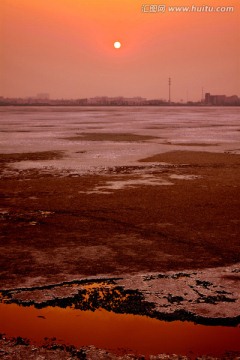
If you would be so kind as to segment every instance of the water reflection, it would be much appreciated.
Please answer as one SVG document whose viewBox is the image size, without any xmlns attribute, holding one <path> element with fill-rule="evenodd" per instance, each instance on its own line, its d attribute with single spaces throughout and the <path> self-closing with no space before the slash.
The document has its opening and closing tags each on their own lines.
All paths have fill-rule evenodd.
<svg viewBox="0 0 240 360">
<path fill-rule="evenodd" d="M 49 307 L 37 310 L 34 306 L 26 307 L 19 306 L 15 304 L 6 304 L 2 303 L 0 306 L 0 316 L 1 320 L 0 331 L 8 336 L 19 336 L 31 339 L 31 341 L 39 344 L 43 344 L 45 338 L 51 338 L 55 337 L 59 343 L 70 344 L 80 347 L 80 346 L 95 345 L 96 347 L 108 349 L 116 352 L 120 349 L 128 349 L 136 353 L 141 354 L 174 353 L 193 356 L 204 354 L 220 355 L 227 351 L 240 351 L 240 345 L 239 340 L 240 332 L 240 328 L 228 327 L 196 325 L 189 322 L 179 322 L 181 321 L 167 322 L 161 321 L 144 316 L 124 314 L 118 314 L 101 309 L 94 311 L 84 311 L 71 308 Z"/>
</svg>

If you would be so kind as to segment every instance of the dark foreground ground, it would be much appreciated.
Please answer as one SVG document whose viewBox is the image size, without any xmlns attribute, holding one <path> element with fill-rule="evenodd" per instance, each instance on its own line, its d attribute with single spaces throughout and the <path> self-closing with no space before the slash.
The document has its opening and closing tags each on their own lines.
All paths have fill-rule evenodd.
<svg viewBox="0 0 240 360">
<path fill-rule="evenodd" d="M 36 171 L 17 173 L 14 177 L 1 179 L 1 250 L 2 288 L 23 285 L 31 278 L 38 282 L 58 282 L 70 277 L 90 276 L 102 274 L 116 274 L 202 268 L 229 265 L 240 261 L 239 242 L 240 212 L 240 155 L 187 152 L 178 151 L 154 156 L 139 163 L 139 168 L 143 169 L 151 162 L 168 162 L 169 166 L 158 166 L 146 170 L 154 173 L 154 177 L 171 181 L 172 185 L 138 185 L 104 193 L 104 187 L 108 181 L 118 181 L 137 180 L 143 176 L 133 173 L 135 169 L 126 167 L 107 170 L 105 174 L 74 177 L 70 176 L 60 177 L 40 174 Z M 193 177 L 189 180 L 184 179 L 185 175 Z M 101 191 L 94 191 L 97 187 L 101 187 Z M 2 154 L 3 166 L 5 158 Z"/>
<path fill-rule="evenodd" d="M 95 276 L 115 277 L 140 273 L 192 270 L 230 266 L 240 261 L 239 243 L 240 215 L 240 155 L 177 151 L 158 155 L 139 161 L 139 166 L 108 169 L 96 175 L 78 175 L 44 174 L 35 170 L 24 172 L 4 173 L 0 181 L 1 193 L 1 258 L 1 289 L 28 288 Z M 47 153 L 1 155 L 1 169 L 5 171 L 10 163 L 27 159 L 44 161 L 45 159 L 61 157 L 60 153 Z M 109 182 L 122 182 L 127 184 L 130 180 L 132 185 L 116 190 L 109 188 Z M 139 181 L 150 174 L 159 183 L 142 185 Z M 6 354 L 2 352 L 3 359 L 22 358 Z M 49 357 L 37 352 L 39 357 L 24 357 L 44 359 Z M 235 283 L 240 279 L 236 272 L 231 280 Z M 99 357 L 95 354 L 90 359 L 107 358 L 106 354 Z"/>
</svg>

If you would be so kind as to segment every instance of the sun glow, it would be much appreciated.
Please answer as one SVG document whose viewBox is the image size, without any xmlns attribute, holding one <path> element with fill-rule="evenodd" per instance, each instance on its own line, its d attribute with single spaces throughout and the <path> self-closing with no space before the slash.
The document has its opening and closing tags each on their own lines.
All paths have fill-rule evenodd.
<svg viewBox="0 0 240 360">
<path fill-rule="evenodd" d="M 119 49 L 121 47 L 121 43 L 119 41 L 115 41 L 117 42 L 114 42 L 114 47 L 115 49 Z"/>
</svg>

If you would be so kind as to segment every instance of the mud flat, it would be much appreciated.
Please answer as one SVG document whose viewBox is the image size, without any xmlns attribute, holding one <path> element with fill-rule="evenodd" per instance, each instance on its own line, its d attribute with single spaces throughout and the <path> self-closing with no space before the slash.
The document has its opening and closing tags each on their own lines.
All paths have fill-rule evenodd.
<svg viewBox="0 0 240 360">
<path fill-rule="evenodd" d="M 138 358 L 163 359 L 207 357 L 233 359 L 240 355 L 238 342 L 240 317 L 239 306 L 240 254 L 239 250 L 240 208 L 240 157 L 237 144 L 221 143 L 221 131 L 217 126 L 218 136 L 205 142 L 197 136 L 195 144 L 183 137 L 181 142 L 168 136 L 180 128 L 175 124 L 152 124 L 154 131 L 146 131 L 146 123 L 142 120 L 140 131 L 136 135 L 130 127 L 124 133 L 119 125 L 118 131 L 107 132 L 104 123 L 100 121 L 102 135 L 96 133 L 96 118 L 82 125 L 82 135 L 75 129 L 78 112 L 73 117 L 74 130 L 57 133 L 57 142 L 34 148 L 30 151 L 15 152 L 6 147 L 0 155 L 1 221 L 1 263 L 0 310 L 4 321 L 0 328 L 2 334 L 0 355 L 4 359 L 48 358 L 53 359 L 77 358 L 96 359 Z M 150 329 L 132 344 L 110 341 L 108 345 L 98 341 L 99 335 L 82 342 L 83 334 L 75 342 L 74 337 L 79 330 L 71 332 L 71 325 L 67 332 L 71 338 L 64 338 L 63 334 L 57 334 L 58 322 L 56 312 L 65 318 L 65 325 L 73 311 L 75 318 L 89 316 L 80 326 L 85 334 L 89 323 L 90 334 L 97 325 L 97 318 L 112 318 L 112 323 L 118 324 L 117 340 L 121 340 L 126 331 L 121 325 L 133 317 L 132 333 L 137 333 L 137 329 Z M 202 328 L 202 335 L 196 332 L 195 339 L 204 338 L 201 348 L 190 348 L 195 340 L 187 341 L 185 349 L 176 347 L 177 332 L 182 333 L 189 327 L 190 334 Z M 168 326 L 174 326 L 172 347 L 158 347 L 160 343 L 168 344 L 155 327 L 155 322 L 166 330 Z M 17 132 L 23 149 L 28 132 Z M 44 125 L 48 135 L 52 128 L 38 120 L 37 126 Z M 147 349 L 136 346 L 144 343 L 152 345 Z M 150 340 L 155 332 L 158 336 L 152 344 Z M 214 343 L 214 338 L 221 339 L 221 346 Z M 209 347 L 204 347 L 209 339 L 213 334 Z M 107 147 L 110 158 L 106 161 Z M 39 329 L 34 336 L 32 329 Z M 130 155 L 126 158 L 126 147 Z M 37 110 L 33 117 L 39 116 Z M 234 131 L 238 128 L 234 122 Z M 93 132 L 89 133 L 90 124 Z M 73 166 L 78 161 L 78 168 Z"/>
</svg>

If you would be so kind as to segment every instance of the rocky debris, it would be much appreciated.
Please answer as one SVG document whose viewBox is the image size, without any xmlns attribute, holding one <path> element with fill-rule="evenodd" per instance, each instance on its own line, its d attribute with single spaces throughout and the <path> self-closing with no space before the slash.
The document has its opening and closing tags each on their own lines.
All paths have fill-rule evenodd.
<svg viewBox="0 0 240 360">
<path fill-rule="evenodd" d="M 219 268 L 212 268 L 198 271 L 170 272 L 155 274 L 147 274 L 132 276 L 119 281 L 118 284 L 126 286 L 124 288 L 138 289 L 143 294 L 146 301 L 155 305 L 154 311 L 157 317 L 162 319 L 167 318 L 167 316 L 175 318 L 180 317 L 200 323 L 225 325 L 229 324 L 236 325 L 240 322 L 240 302 L 238 276 L 237 274 L 240 267 L 239 263 L 232 266 Z"/>
<path fill-rule="evenodd" d="M 79 350 L 71 346 L 63 346 L 59 345 L 55 346 L 40 346 L 32 345 L 28 344 L 26 339 L 19 338 L 12 338 L 8 339 L 2 335 L 0 341 L 0 358 L 3 360 L 28 360 L 32 359 L 37 360 L 61 360 L 80 359 L 82 360 L 87 359 L 84 350 L 79 349 Z"/>
<path fill-rule="evenodd" d="M 53 339 L 46 339 L 46 343 L 42 346 L 37 346 L 29 343 L 27 339 L 19 338 L 6 338 L 5 335 L 0 335 L 0 358 L 3 360 L 28 360 L 32 359 L 37 360 L 69 360 L 73 359 L 88 360 L 190 360 L 191 357 L 174 354 L 160 354 L 147 356 L 131 354 L 121 354 L 121 350 L 117 355 L 107 350 L 97 348 L 93 346 L 89 346 L 80 348 L 77 348 L 71 345 L 67 345 L 55 344 Z M 222 359 L 227 360 L 240 360 L 239 354 L 235 353 L 227 353 L 222 357 L 200 356 L 195 359 L 198 360 L 218 360 Z"/>
</svg>

